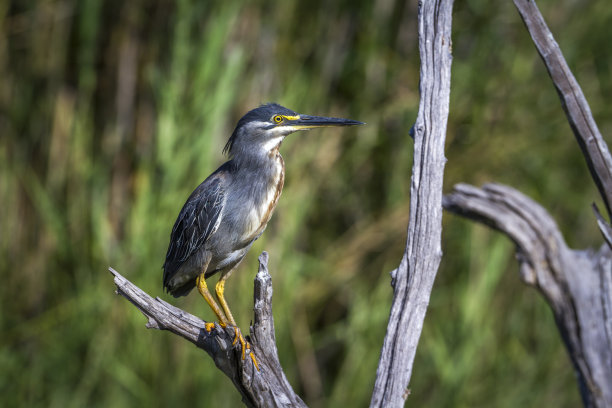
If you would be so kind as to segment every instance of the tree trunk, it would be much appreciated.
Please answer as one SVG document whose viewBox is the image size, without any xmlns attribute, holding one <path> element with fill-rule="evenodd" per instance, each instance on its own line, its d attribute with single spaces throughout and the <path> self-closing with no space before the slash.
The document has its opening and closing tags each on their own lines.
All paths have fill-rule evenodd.
<svg viewBox="0 0 612 408">
<path fill-rule="evenodd" d="M 419 2 L 418 19 L 419 46 L 421 59 L 420 93 L 421 97 L 417 119 L 412 131 L 415 145 L 411 184 L 411 198 L 406 250 L 398 268 L 392 272 L 393 299 L 386 334 L 376 375 L 376 379 L 370 407 L 402 407 L 409 393 L 408 387 L 412 372 L 412 367 L 433 285 L 442 255 L 441 247 L 443 171 L 446 161 L 444 149 L 449 106 L 451 65 L 452 60 L 451 49 L 452 0 Z"/>
</svg>

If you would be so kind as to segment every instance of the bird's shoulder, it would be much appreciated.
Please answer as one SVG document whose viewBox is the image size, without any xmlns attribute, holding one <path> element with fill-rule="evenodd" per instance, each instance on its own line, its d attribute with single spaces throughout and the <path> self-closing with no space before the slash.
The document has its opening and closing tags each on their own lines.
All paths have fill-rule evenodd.
<svg viewBox="0 0 612 408">
<path fill-rule="evenodd" d="M 221 204 L 218 200 L 225 194 L 225 189 L 229 181 L 230 176 L 226 170 L 226 163 L 204 180 L 191 194 L 187 200 L 181 212 L 191 209 L 197 209 L 207 211 Z"/>
</svg>

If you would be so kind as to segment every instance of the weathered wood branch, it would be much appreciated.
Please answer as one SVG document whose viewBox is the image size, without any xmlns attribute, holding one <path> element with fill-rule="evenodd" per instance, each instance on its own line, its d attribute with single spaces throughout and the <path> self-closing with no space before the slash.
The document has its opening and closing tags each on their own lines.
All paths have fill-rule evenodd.
<svg viewBox="0 0 612 408">
<path fill-rule="evenodd" d="M 453 193 L 444 197 L 444 205 L 446 209 L 487 224 L 505 233 L 515 242 L 522 280 L 540 291 L 552 308 L 556 322 L 575 368 L 583 403 L 588 407 L 612 407 L 612 229 L 594 206 L 598 225 L 606 241 L 599 251 L 587 250 L 579 251 L 568 248 L 555 222 L 545 209 L 516 190 L 501 185 L 489 184 L 480 189 L 467 185 L 461 184 L 454 187 Z M 607 145 L 600 134 L 585 97 L 535 3 L 529 0 L 513 0 L 548 71 L 561 100 L 566 115 L 610 216 L 612 199 L 612 159 Z"/>
<path fill-rule="evenodd" d="M 411 132 L 415 142 L 412 174 L 410 220 L 408 229 L 406 250 L 399 266 L 392 274 L 394 296 L 371 403 L 372 407 L 402 407 L 407 396 L 412 367 L 432 288 L 441 258 L 442 198 L 443 174 L 445 163 L 444 148 L 449 107 L 451 56 L 451 29 L 453 0 L 437 0 L 419 3 L 418 27 L 421 62 L 420 92 L 421 98 L 418 116 Z M 149 319 L 148 327 L 170 330 L 192 342 L 209 353 L 217 365 L 232 381 L 241 394 L 245 403 L 250 406 L 304 406 L 302 400 L 293 392 L 284 375 L 279 362 L 275 343 L 270 298 L 272 290 L 264 260 L 259 260 L 267 278 L 256 278 L 255 303 L 255 323 L 252 329 L 252 343 L 261 371 L 255 371 L 250 360 L 241 360 L 239 349 L 231 346 L 235 334 L 229 329 L 222 330 L 217 324 L 211 333 L 206 332 L 204 322 L 158 299 L 153 299 L 112 270 L 119 292 L 136 305 Z"/>
<path fill-rule="evenodd" d="M 569 317 L 560 323 L 557 318 L 558 325 L 578 374 L 578 379 L 583 400 L 586 406 L 601 407 L 612 407 L 612 313 L 612 286 L 610 282 L 612 278 L 612 263 L 610 259 L 610 248 L 612 248 L 612 229 L 599 212 L 597 207 L 593 205 L 594 212 L 601 232 L 607 244 L 595 255 L 590 252 L 579 252 L 588 257 L 592 268 L 584 269 L 572 269 L 573 257 L 568 258 L 568 265 L 562 265 L 565 273 L 557 281 L 568 285 L 565 307 L 575 311 L 577 322 L 572 325 Z M 513 0 L 547 69 L 560 98 L 567 118 L 584 156 L 593 179 L 605 204 L 608 216 L 612 216 L 612 156 L 598 128 L 582 90 L 564 58 L 560 48 L 554 39 L 535 2 L 524 0 Z M 556 316 L 558 307 L 549 299 Z M 583 340 L 578 346 L 575 340 Z"/>
<path fill-rule="evenodd" d="M 604 201 L 609 217 L 612 217 L 612 156 L 599 130 L 583 92 L 564 58 L 560 48 L 545 22 L 534 0 L 513 0 L 518 10 L 548 71 L 561 100 L 562 105 L 577 141 L 584 154 L 587 164 L 595 183 Z"/>
<path fill-rule="evenodd" d="M 186 339 L 205 351 L 210 355 L 218 368 L 230 378 L 241 395 L 244 403 L 250 407 L 305 407 L 304 402 L 295 394 L 284 373 L 280 364 L 276 345 L 271 301 L 272 297 L 272 283 L 267 268 L 268 255 L 264 251 L 259 258 L 259 270 L 255 279 L 254 302 L 254 323 L 251 329 L 250 342 L 258 363 L 258 371 L 249 355 L 243 360 L 239 341 L 234 344 L 235 334 L 234 329 L 229 327 L 223 329 L 217 323 L 209 333 L 202 320 L 157 298 L 153 298 L 111 268 L 118 294 L 122 295 L 138 308 L 148 319 L 146 327 L 169 331 Z"/>
<path fill-rule="evenodd" d="M 597 252 L 590 250 L 573 250 L 568 248 L 556 223 L 543 207 L 521 193 L 509 187 L 496 184 L 487 184 L 481 189 L 465 184 L 455 185 L 452 193 L 444 197 L 444 207 L 448 210 L 484 223 L 507 234 L 515 243 L 521 278 L 527 284 L 535 287 L 543 294 L 553 311 L 557 325 L 575 368 L 580 390 L 585 407 L 612 407 L 612 252 L 606 243 Z"/>
<path fill-rule="evenodd" d="M 412 367 L 432 288 L 442 254 L 441 248 L 443 171 L 446 160 L 444 150 L 450 93 L 452 0 L 419 2 L 418 24 L 419 46 L 421 59 L 420 86 L 421 97 L 418 115 L 413 129 L 414 143 L 414 162 L 412 172 L 410 216 L 406 250 L 398 268 L 392 272 L 393 299 L 386 333 L 379 363 L 373 395 L 370 407 L 402 407 L 408 395 L 408 386 L 412 371 Z"/>
</svg>

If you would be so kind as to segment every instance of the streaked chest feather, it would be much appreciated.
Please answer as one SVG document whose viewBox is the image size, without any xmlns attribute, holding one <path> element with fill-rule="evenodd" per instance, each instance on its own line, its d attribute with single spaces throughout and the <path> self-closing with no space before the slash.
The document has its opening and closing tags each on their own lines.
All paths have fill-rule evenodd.
<svg viewBox="0 0 612 408">
<path fill-rule="evenodd" d="M 281 194 L 284 184 L 284 163 L 282 157 L 278 154 L 276 158 L 277 163 L 275 172 L 268 182 L 265 194 L 255 204 L 248 217 L 247 224 L 247 231 L 244 238 L 248 241 L 255 239 L 262 233 L 270 219 L 277 204 Z"/>
</svg>

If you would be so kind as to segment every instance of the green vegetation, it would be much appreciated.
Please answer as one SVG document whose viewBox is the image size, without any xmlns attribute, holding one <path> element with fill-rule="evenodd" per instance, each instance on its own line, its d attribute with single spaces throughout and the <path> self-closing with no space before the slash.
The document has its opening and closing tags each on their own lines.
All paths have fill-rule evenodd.
<svg viewBox="0 0 612 408">
<path fill-rule="evenodd" d="M 161 267 L 174 219 L 191 190 L 224 160 L 220 152 L 239 116 L 262 102 L 275 101 L 303 113 L 350 117 L 369 125 L 344 131 L 324 130 L 290 136 L 281 148 L 287 164 L 286 187 L 271 224 L 228 284 L 227 296 L 239 324 L 246 330 L 252 315 L 252 283 L 260 251 L 269 250 L 274 289 L 274 309 L 280 357 L 292 384 L 311 406 L 365 406 L 369 400 L 391 300 L 389 271 L 400 263 L 408 218 L 412 141 L 408 135 L 418 107 L 419 60 L 416 39 L 416 1 L 203 2 L 199 1 L 0 0 L 0 356 L 0 401 L 4 407 L 119 407 L 236 406 L 240 398 L 207 356 L 170 333 L 144 330 L 145 318 L 116 295 L 107 266 L 112 266 L 147 291 L 208 320 L 214 317 L 198 294 L 176 300 L 161 292 Z M 597 245 L 601 240 L 588 205 L 598 197 L 550 82 L 512 3 L 472 0 L 455 2 L 453 79 L 447 148 L 446 190 L 456 183 L 504 182 L 522 190 L 551 210 L 573 246 Z M 544 300 L 519 282 L 512 244 L 495 232 L 448 214 L 444 218 L 444 254 L 415 363 L 409 406 L 456 407 L 576 406 L 580 403 L 571 365 Z M 586 94 L 604 135 L 612 131 L 612 49 L 608 47 L 612 10 L 605 1 L 578 2 L 546 0 L 538 2 Z"/>
</svg>

